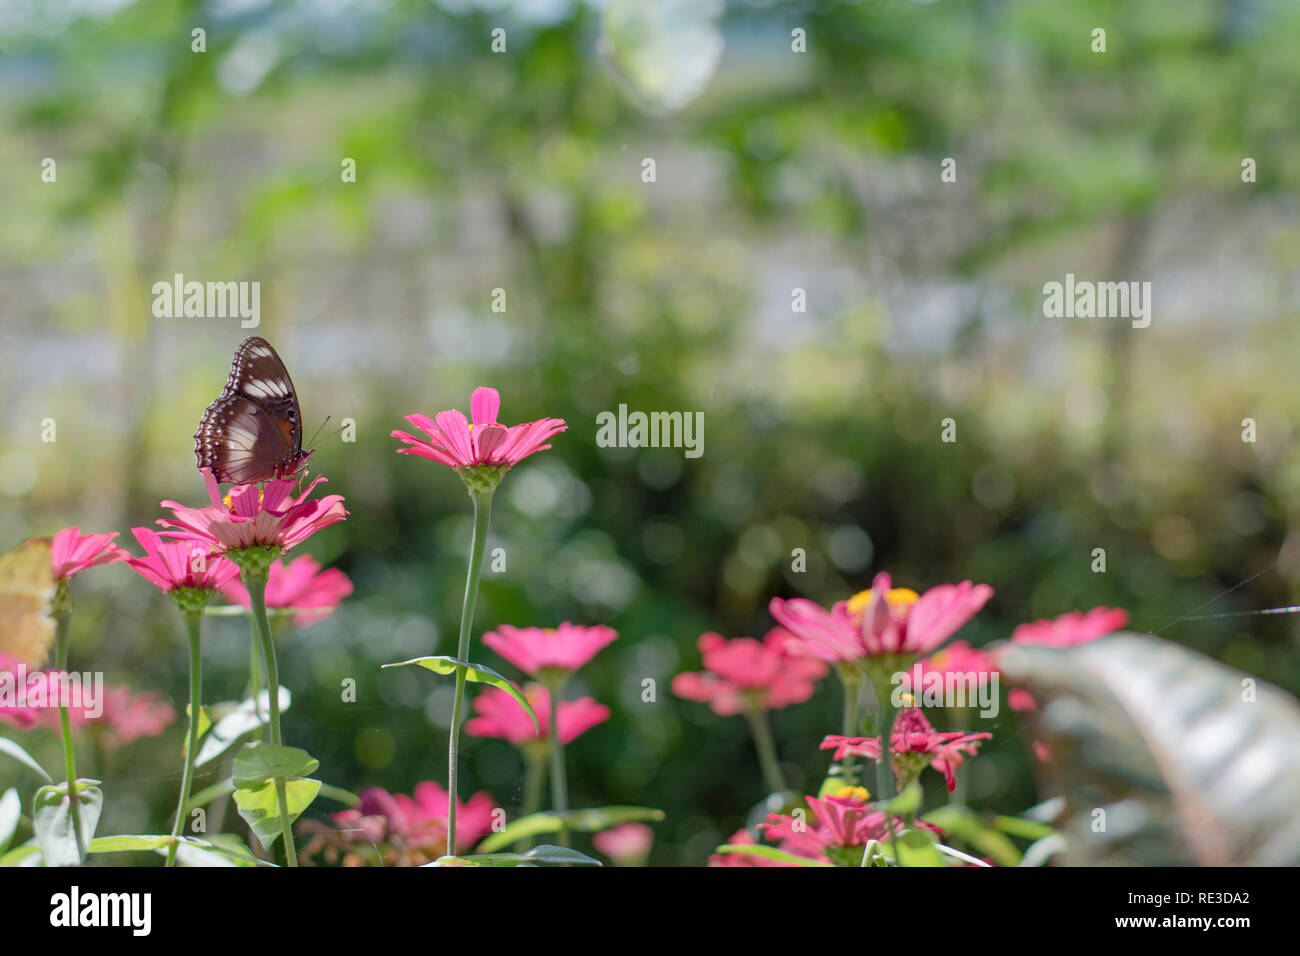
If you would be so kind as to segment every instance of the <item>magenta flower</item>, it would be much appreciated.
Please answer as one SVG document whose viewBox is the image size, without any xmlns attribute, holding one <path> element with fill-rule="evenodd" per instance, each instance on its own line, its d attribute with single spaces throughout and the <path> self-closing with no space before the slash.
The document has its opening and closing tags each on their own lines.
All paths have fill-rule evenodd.
<svg viewBox="0 0 1300 956">
<path fill-rule="evenodd" d="M 643 865 L 650 852 L 654 837 L 653 830 L 645 823 L 628 822 L 595 834 L 592 839 L 594 848 L 622 865 Z"/>
<path fill-rule="evenodd" d="M 989 585 L 966 582 L 934 586 L 921 595 L 907 588 L 893 588 L 889 574 L 877 574 L 871 590 L 858 593 L 847 601 L 837 602 L 829 612 L 807 599 L 773 599 L 770 604 L 771 614 L 799 640 L 790 651 L 834 663 L 856 661 L 878 657 L 912 657 L 933 651 L 972 618 L 994 593 Z"/>
<path fill-rule="evenodd" d="M 812 815 L 807 821 L 790 815 L 769 814 L 767 823 L 759 824 L 759 828 L 767 837 L 778 840 L 781 849 L 799 856 L 822 860 L 840 865 L 859 865 L 864 849 L 871 839 L 882 841 L 890 835 L 891 825 L 888 816 L 868 803 L 869 795 L 864 788 L 847 787 L 824 798 L 805 797 Z M 896 818 L 891 823 L 894 833 L 903 828 L 902 821 Z"/>
<path fill-rule="evenodd" d="M 416 785 L 413 796 L 390 793 L 379 788 L 368 788 L 360 794 L 361 801 L 359 807 L 333 814 L 334 829 L 312 821 L 303 821 L 299 828 L 316 835 L 300 856 L 305 860 L 324 847 L 328 859 L 342 853 L 344 865 L 363 865 L 370 861 L 365 853 L 377 853 L 376 864 L 410 866 L 435 860 L 446 853 L 448 792 L 436 782 L 426 781 Z M 487 792 L 478 792 L 468 801 L 457 800 L 457 841 L 462 849 L 471 846 L 492 830 L 494 821 L 500 811 L 496 802 Z"/>
<path fill-rule="evenodd" d="M 551 695 L 545 686 L 529 683 L 523 690 L 536 715 L 541 732 L 534 731 L 532 722 L 518 702 L 508 692 L 490 687 L 474 698 L 473 707 L 478 715 L 466 722 L 465 729 L 471 736 L 502 738 L 519 747 L 550 739 Z M 558 706 L 559 739 L 566 745 L 593 727 L 609 719 L 610 709 L 589 697 L 569 701 L 561 701 Z"/>
<path fill-rule="evenodd" d="M 782 628 L 774 628 L 760 641 L 750 638 L 739 638 L 729 641 L 715 633 L 706 633 L 697 640 L 705 671 L 681 673 L 675 676 L 671 686 L 674 694 L 687 699 L 708 703 L 718 715 L 729 716 L 755 710 L 779 709 L 808 700 L 813 694 L 816 682 L 826 676 L 828 669 L 823 662 L 791 653 L 786 644 L 794 639 Z"/>
<path fill-rule="evenodd" d="M 960 765 L 966 755 L 975 756 L 981 742 L 992 738 L 992 733 L 936 732 L 919 708 L 912 707 L 899 711 L 890 738 L 891 762 L 901 789 L 918 775 L 921 767 L 928 763 L 931 768 L 943 774 L 949 791 L 955 788 L 955 768 Z M 849 737 L 830 735 L 823 740 L 820 749 L 833 749 L 836 761 L 856 756 L 876 761 L 881 755 L 880 737 Z"/>
<path fill-rule="evenodd" d="M 714 854 L 710 856 L 707 863 L 707 867 L 781 867 L 796 866 L 796 864 L 783 862 L 752 854 L 736 853 Z M 742 828 L 734 833 L 727 841 L 729 845 L 760 845 L 754 837 L 747 829 Z"/>
<path fill-rule="evenodd" d="M 328 495 L 315 501 L 308 498 L 317 485 L 326 480 L 322 475 L 312 482 L 303 493 L 295 497 L 291 492 L 296 480 L 290 478 L 268 481 L 262 489 L 253 483 L 233 487 L 223 500 L 211 469 L 201 469 L 211 502 L 207 507 L 191 508 L 169 500 L 161 502 L 163 506 L 172 510 L 175 518 L 157 520 L 166 530 L 160 533 L 167 538 L 192 541 L 224 553 L 251 547 L 287 550 L 301 543 L 317 531 L 346 517 L 342 495 Z"/>
<path fill-rule="evenodd" d="M 500 405 L 499 393 L 494 388 L 480 387 L 474 390 L 471 399 L 471 423 L 460 411 L 453 409 L 437 413 L 433 419 L 418 413 L 407 416 L 407 420 L 428 436 L 428 441 L 395 429 L 391 434 L 411 447 L 397 449 L 399 453 L 416 455 L 436 461 L 458 471 L 480 467 L 508 469 L 535 452 L 550 448 L 549 439 L 568 427 L 563 420 L 548 418 L 513 426 L 506 426 L 497 422 Z"/>
<path fill-rule="evenodd" d="M 483 642 L 502 657 L 533 678 L 548 683 L 563 679 L 590 661 L 599 651 L 617 638 L 617 632 L 605 626 L 582 626 L 564 622 L 554 629 L 532 627 L 520 628 L 505 625 L 483 635 Z"/>
<path fill-rule="evenodd" d="M 276 562 L 270 566 L 265 599 L 267 608 L 308 608 L 305 613 L 295 614 L 292 620 L 296 627 L 302 627 L 323 619 L 333 613 L 344 598 L 353 593 L 353 584 L 344 572 L 334 568 L 321 570 L 321 565 L 309 555 L 302 555 L 288 563 Z M 232 603 L 248 607 L 250 603 L 248 591 L 240 580 L 234 578 L 221 587 L 221 594 Z"/>
<path fill-rule="evenodd" d="M 39 710 L 25 703 L 19 704 L 19 688 L 24 688 L 21 698 L 24 702 L 33 698 L 24 689 L 46 679 L 42 671 L 28 671 L 27 661 L 0 651 L 0 720 L 22 729 L 30 728 L 38 722 Z"/>
<path fill-rule="evenodd" d="M 1098 606 L 1085 613 L 1073 611 L 1053 619 L 1040 620 L 1020 625 L 1012 633 L 1011 640 L 1017 643 L 1064 648 L 1096 640 L 1122 628 L 1128 622 L 1128 612 L 1122 609 Z"/>
<path fill-rule="evenodd" d="M 84 705 L 68 707 L 70 724 L 75 729 L 86 728 L 100 733 L 102 743 L 109 748 L 123 746 L 143 737 L 159 737 L 176 719 L 176 712 L 160 691 L 146 691 L 136 694 L 126 685 L 104 689 L 102 712 L 94 717 Z M 60 729 L 60 715 L 56 706 L 40 709 L 36 723 L 57 733 Z M 51 670 L 45 672 L 53 694 L 64 672 Z"/>
<path fill-rule="evenodd" d="M 127 551 L 111 544 L 119 532 L 81 535 L 79 527 L 70 527 L 55 533 L 52 542 L 52 568 L 55 579 L 64 580 L 80 571 L 92 567 L 124 560 L 130 556 Z"/>
<path fill-rule="evenodd" d="M 201 590 L 215 590 L 239 574 L 239 567 L 218 553 L 213 553 L 205 546 L 196 547 L 189 541 L 166 541 L 154 530 L 144 527 L 132 528 L 132 533 L 146 552 L 145 557 L 139 558 L 128 556 L 125 563 L 165 593 L 181 588 Z M 200 561 L 194 560 L 196 554 L 203 554 Z"/>
</svg>

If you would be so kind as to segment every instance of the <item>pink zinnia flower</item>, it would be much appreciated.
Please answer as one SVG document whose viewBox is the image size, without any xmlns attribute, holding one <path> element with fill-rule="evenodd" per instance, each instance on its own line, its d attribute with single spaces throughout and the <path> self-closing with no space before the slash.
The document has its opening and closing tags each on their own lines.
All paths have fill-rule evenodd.
<svg viewBox="0 0 1300 956">
<path fill-rule="evenodd" d="M 582 626 L 564 622 L 555 629 L 532 627 L 518 628 L 503 624 L 495 631 L 486 633 L 483 637 L 484 644 L 533 678 L 564 677 L 580 668 L 594 657 L 599 651 L 617 638 L 617 632 L 605 626 Z"/>
<path fill-rule="evenodd" d="M 915 777 L 924 763 L 943 774 L 949 791 L 955 788 L 955 768 L 960 765 L 966 755 L 975 756 L 981 742 L 992 738 L 992 733 L 936 732 L 919 708 L 912 707 L 898 712 L 890 738 L 891 761 L 901 786 Z M 881 755 L 880 737 L 849 737 L 830 735 L 823 740 L 820 749 L 833 749 L 836 761 L 856 756 L 876 761 Z"/>
<path fill-rule="evenodd" d="M 5 721 L 21 729 L 30 728 L 37 723 L 39 715 L 38 709 L 27 705 L 19 706 L 17 702 L 17 694 L 20 686 L 25 687 L 31 686 L 33 682 L 43 680 L 43 674 L 39 671 L 28 671 L 26 662 L 19 658 L 0 652 L 0 685 L 5 687 L 4 697 L 0 699 L 0 721 Z"/>
<path fill-rule="evenodd" d="M 1011 641 L 1018 643 L 1063 648 L 1091 642 L 1122 628 L 1128 622 L 1128 613 L 1123 609 L 1098 606 L 1085 613 L 1073 611 L 1053 619 L 1038 620 L 1020 625 L 1012 632 Z"/>
<path fill-rule="evenodd" d="M 197 547 L 187 541 L 166 541 L 156 532 L 146 527 L 137 527 L 131 531 L 146 553 L 145 558 L 127 557 L 126 564 L 165 593 L 180 588 L 214 590 L 239 575 L 239 567 L 218 553 L 210 553 L 206 546 Z M 204 555 L 198 570 L 194 569 L 194 552 L 200 552 Z"/>
<path fill-rule="evenodd" d="M 519 747 L 550 738 L 551 695 L 547 688 L 539 684 L 527 684 L 523 690 L 534 710 L 541 732 L 534 731 L 532 722 L 518 702 L 506 691 L 490 687 L 474 698 L 472 707 L 479 714 L 466 722 L 465 731 L 472 736 L 502 738 Z M 560 742 L 567 745 L 591 728 L 607 720 L 611 714 L 609 708 L 589 697 L 569 701 L 561 701 L 557 707 Z"/>
<path fill-rule="evenodd" d="M 769 814 L 767 823 L 759 824 L 759 828 L 768 837 L 779 840 L 781 849 L 797 855 L 826 861 L 841 865 L 859 865 L 863 851 L 870 840 L 883 840 L 890 835 L 891 825 L 888 816 L 868 803 L 869 794 L 862 788 L 847 787 L 840 791 L 822 798 L 807 796 L 806 801 L 812 813 L 810 819 L 802 820 L 790 815 Z M 903 827 L 902 821 L 896 818 L 891 826 L 895 832 Z"/>
<path fill-rule="evenodd" d="M 52 568 L 55 579 L 63 580 L 87 568 L 124 560 L 130 556 L 127 551 L 111 544 L 119 532 L 81 535 L 79 527 L 70 527 L 55 533 L 52 542 Z"/>
<path fill-rule="evenodd" d="M 270 566 L 265 599 L 267 608 L 308 608 L 307 613 L 295 614 L 292 620 L 296 627 L 302 627 L 323 619 L 333 613 L 342 600 L 353 592 L 353 584 L 344 572 L 333 568 L 322 571 L 320 563 L 308 555 L 302 555 L 288 563 L 278 561 Z M 221 587 L 221 593 L 230 602 L 248 607 L 250 602 L 247 590 L 239 579 L 233 579 Z"/>
<path fill-rule="evenodd" d="M 418 413 L 407 416 L 407 420 L 427 435 L 427 441 L 398 430 L 390 434 L 411 447 L 397 449 L 399 453 L 418 455 L 441 463 L 458 471 L 479 466 L 495 466 L 512 467 L 533 453 L 550 448 L 549 439 L 568 427 L 563 420 L 547 418 L 513 426 L 506 426 L 497 422 L 501 401 L 497 389 L 479 386 L 471 395 L 471 422 L 457 409 L 438 412 L 433 419 Z"/>
<path fill-rule="evenodd" d="M 650 852 L 654 837 L 653 830 L 645 823 L 631 822 L 619 825 L 593 835 L 593 845 L 597 851 L 622 864 L 643 865 Z"/>
<path fill-rule="evenodd" d="M 833 663 L 855 661 L 882 656 L 917 656 L 934 650 L 972 618 L 994 594 L 991 586 L 966 581 L 935 586 L 920 595 L 910 589 L 893 588 L 889 574 L 877 574 L 871 590 L 858 593 L 847 601 L 837 602 L 829 612 L 807 599 L 773 599 L 770 604 L 771 614 L 799 640 L 790 650 Z"/>
<path fill-rule="evenodd" d="M 1099 606 L 1084 613 L 1072 611 L 1052 619 L 1044 619 L 1019 625 L 1012 633 L 1011 642 L 1062 649 L 1094 641 L 1123 627 L 1128 622 L 1128 614 L 1126 610 Z M 1008 694 L 1008 705 L 1016 711 L 1032 711 L 1037 709 L 1037 704 L 1031 693 L 1021 688 L 1014 688 Z M 1035 740 L 1035 747 L 1046 749 L 1045 745 Z"/>
<path fill-rule="evenodd" d="M 787 867 L 796 865 L 752 854 L 738 853 L 714 854 L 710 856 L 707 863 L 707 867 Z M 726 842 L 735 845 L 760 845 L 753 835 L 746 829 L 742 828 L 734 833 Z"/>
<path fill-rule="evenodd" d="M 123 746 L 143 737 L 159 737 L 176 719 L 176 712 L 160 691 L 146 691 L 136 694 L 126 685 L 105 689 L 102 704 L 102 713 L 97 717 L 91 716 L 84 705 L 68 707 L 70 725 L 75 729 L 87 728 L 102 733 L 101 741 L 109 748 Z M 40 709 L 37 719 L 38 724 L 56 732 L 60 730 L 60 715 L 56 706 Z M 61 671 L 51 670 L 44 672 L 52 687 L 58 683 L 62 675 Z"/>
<path fill-rule="evenodd" d="M 998 673 L 998 669 L 991 655 L 973 647 L 966 641 L 957 641 L 943 647 L 918 663 L 923 680 L 929 673 L 945 674 L 952 673 L 961 675 L 976 674 L 981 684 L 993 674 Z M 907 681 L 910 685 L 911 670 L 905 672 Z"/>
<path fill-rule="evenodd" d="M 201 469 L 212 505 L 193 509 L 170 500 L 161 503 L 174 512 L 174 519 L 159 519 L 157 523 L 168 529 L 162 532 L 163 537 L 197 542 L 223 552 L 252 547 L 290 549 L 328 525 L 344 519 L 347 515 L 341 495 L 328 495 L 318 500 L 309 500 L 310 493 L 326 478 L 320 476 L 295 498 L 291 492 L 296 480 L 290 478 L 268 481 L 261 489 L 255 484 L 236 485 L 223 500 L 211 469 Z"/>
<path fill-rule="evenodd" d="M 808 700 L 813 694 L 816 682 L 826 676 L 829 668 L 822 662 L 790 653 L 787 644 L 793 638 L 781 628 L 774 628 L 760 641 L 750 638 L 739 638 L 729 641 L 715 633 L 706 633 L 697 640 L 705 671 L 677 674 L 672 681 L 672 692 L 681 697 L 708 703 L 718 715 L 728 716 L 755 710 L 779 709 Z"/>
<path fill-rule="evenodd" d="M 399 864 L 418 864 L 436 859 L 446 853 L 448 792 L 436 782 L 426 781 L 416 785 L 412 796 L 391 793 L 379 788 L 368 788 L 360 794 L 361 801 L 359 807 L 333 814 L 332 818 L 338 828 L 335 834 L 345 844 L 387 844 L 386 857 Z M 468 801 L 457 800 L 457 841 L 463 852 L 491 831 L 498 804 L 487 792 L 478 792 Z M 304 828 L 320 831 L 319 827 Z"/>
</svg>

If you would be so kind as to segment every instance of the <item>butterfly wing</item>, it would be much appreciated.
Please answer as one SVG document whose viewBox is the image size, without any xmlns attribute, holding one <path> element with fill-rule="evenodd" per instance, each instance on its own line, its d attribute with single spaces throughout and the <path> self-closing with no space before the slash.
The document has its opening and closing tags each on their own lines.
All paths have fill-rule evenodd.
<svg viewBox="0 0 1300 956">
<path fill-rule="evenodd" d="M 262 338 L 253 336 L 244 340 L 236 350 L 227 382 L 220 396 L 206 409 L 195 435 L 195 452 L 199 468 L 210 468 L 218 482 L 249 483 L 295 474 L 305 463 L 310 454 L 301 451 L 301 415 L 296 394 L 286 368 L 273 348 Z"/>
<path fill-rule="evenodd" d="M 22 543 L 0 557 L 0 652 L 24 661 L 29 667 L 39 667 L 46 662 L 55 637 L 55 623 L 48 610 L 57 588 L 52 569 L 52 549 L 49 539 L 34 539 Z"/>
</svg>

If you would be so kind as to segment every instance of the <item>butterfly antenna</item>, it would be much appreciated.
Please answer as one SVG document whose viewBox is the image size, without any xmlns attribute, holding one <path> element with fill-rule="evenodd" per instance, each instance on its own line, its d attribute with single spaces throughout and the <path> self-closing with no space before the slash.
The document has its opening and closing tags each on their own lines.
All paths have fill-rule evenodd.
<svg viewBox="0 0 1300 956">
<path fill-rule="evenodd" d="M 308 442 L 308 447 L 313 448 L 315 447 L 316 440 L 322 430 L 328 423 L 331 416 L 326 416 L 326 417 Z"/>
</svg>

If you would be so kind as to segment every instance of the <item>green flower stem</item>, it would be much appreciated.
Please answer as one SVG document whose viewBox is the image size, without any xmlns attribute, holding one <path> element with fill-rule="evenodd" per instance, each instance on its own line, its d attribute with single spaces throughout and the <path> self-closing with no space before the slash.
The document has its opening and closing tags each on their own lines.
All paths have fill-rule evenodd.
<svg viewBox="0 0 1300 956">
<path fill-rule="evenodd" d="M 265 604 L 265 592 L 268 576 L 266 570 L 258 574 L 244 572 L 242 577 L 250 596 L 254 633 L 262 648 L 268 687 L 269 741 L 277 747 L 283 746 L 278 697 L 279 680 L 275 646 L 268 623 Z M 298 864 L 288 807 L 286 786 L 284 777 L 275 777 L 274 781 L 282 830 L 282 836 L 287 866 L 295 868 Z"/>
<path fill-rule="evenodd" d="M 842 663 L 837 666 L 836 672 L 840 680 L 843 693 L 842 735 L 846 737 L 855 737 L 859 735 L 859 698 L 863 682 L 860 672 L 853 669 L 854 664 Z M 840 775 L 851 782 L 856 779 L 857 773 L 854 758 L 850 755 L 840 762 Z"/>
<path fill-rule="evenodd" d="M 75 748 L 71 730 L 71 724 L 67 705 L 60 694 L 60 719 L 64 748 L 68 798 L 70 805 L 70 812 L 79 859 L 84 861 L 87 850 L 83 841 L 80 810 L 76 789 L 77 776 L 75 762 Z M 65 611 L 56 615 L 56 668 L 63 672 L 67 672 L 69 626 L 70 622 L 70 611 Z"/>
<path fill-rule="evenodd" d="M 568 798 L 563 745 L 559 732 L 558 713 L 563 683 L 558 683 L 550 691 L 551 702 L 550 713 L 550 749 L 551 767 L 550 772 L 553 808 L 556 813 L 561 815 L 562 823 L 559 833 L 560 845 L 567 848 L 570 844 L 569 830 L 563 822 L 563 815 L 568 812 Z"/>
<path fill-rule="evenodd" d="M 525 775 L 521 816 L 527 817 L 540 811 L 547 774 L 548 748 L 539 750 L 531 746 L 523 751 L 525 761 Z M 531 849 L 536 842 L 532 836 L 518 842 L 515 847 L 520 850 Z"/>
<path fill-rule="evenodd" d="M 474 506 L 474 520 L 458 643 L 458 660 L 468 660 L 471 628 L 479 587 L 483 558 L 490 521 L 492 490 L 470 490 L 470 496 Z M 458 750 L 467 675 L 463 668 L 458 667 L 450 730 L 448 754 L 448 776 L 447 855 L 456 855 L 456 808 L 458 777 Z"/>
<path fill-rule="evenodd" d="M 171 867 L 175 865 L 181 835 L 188 812 L 189 797 L 192 785 L 198 742 L 198 730 L 201 711 L 201 675 L 202 667 L 200 638 L 202 617 L 201 611 L 184 613 L 189 639 L 190 663 L 190 708 L 188 740 L 180 793 L 172 834 L 173 840 L 168 849 L 166 866 Z"/>
<path fill-rule="evenodd" d="M 895 794 L 890 748 L 892 733 L 896 712 L 888 693 L 880 693 L 878 688 L 877 697 L 881 731 L 881 755 L 877 767 L 877 787 L 876 800 L 883 807 Z M 898 865 L 902 865 L 897 848 L 897 840 L 890 815 L 886 811 L 886 825 L 889 829 L 889 837 L 894 858 Z"/>
<path fill-rule="evenodd" d="M 260 649 L 255 626 L 250 643 L 250 674 L 251 698 L 254 704 L 254 713 L 260 722 L 262 715 L 260 707 L 261 672 Z"/>
<path fill-rule="evenodd" d="M 744 713 L 749 723 L 764 776 L 769 793 L 784 793 L 787 788 L 780 765 L 770 727 L 765 713 L 754 708 L 748 708 Z"/>
</svg>

